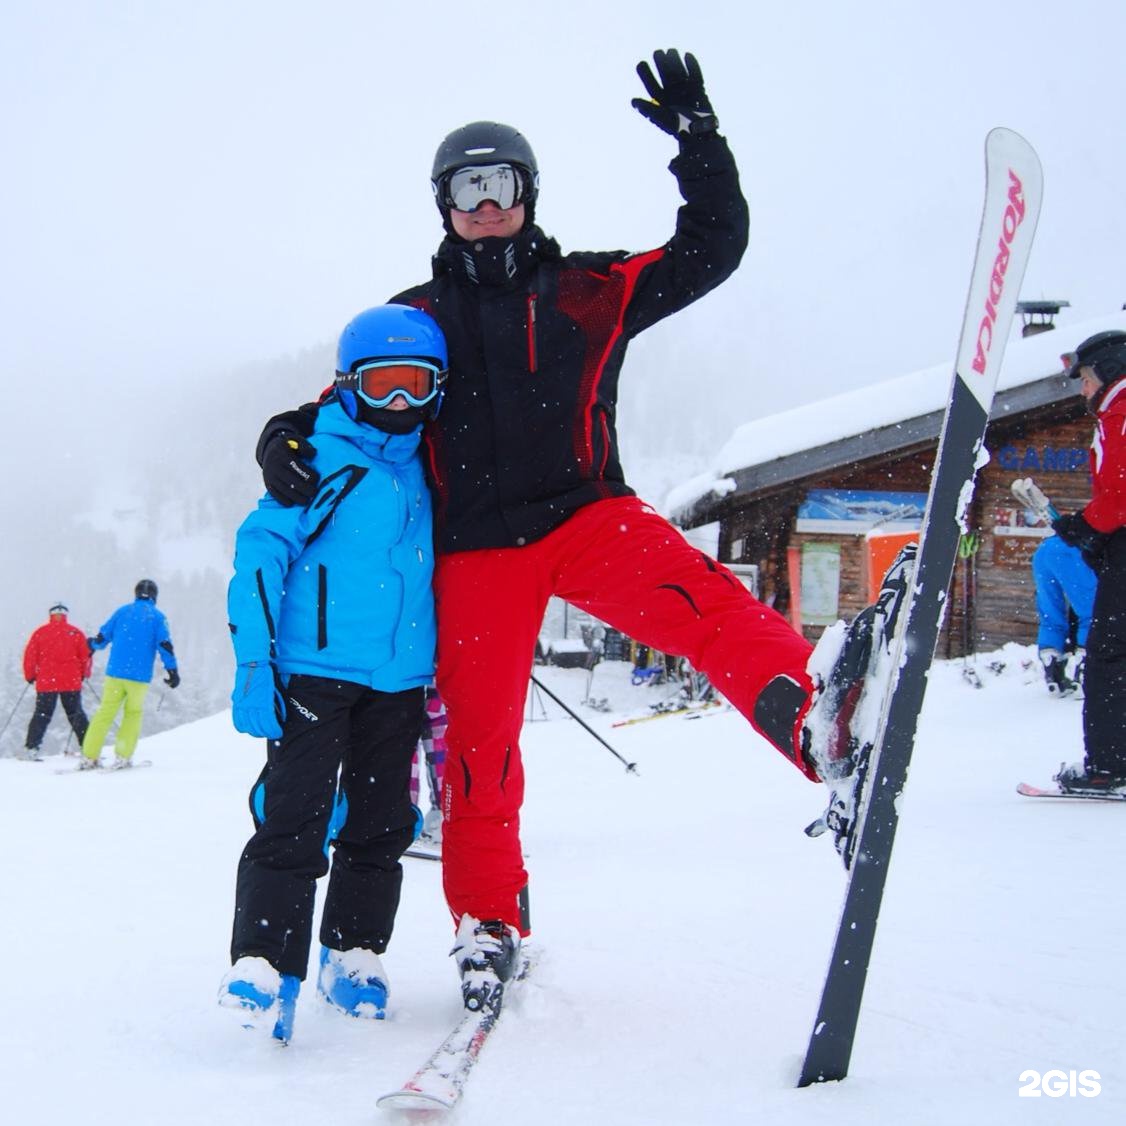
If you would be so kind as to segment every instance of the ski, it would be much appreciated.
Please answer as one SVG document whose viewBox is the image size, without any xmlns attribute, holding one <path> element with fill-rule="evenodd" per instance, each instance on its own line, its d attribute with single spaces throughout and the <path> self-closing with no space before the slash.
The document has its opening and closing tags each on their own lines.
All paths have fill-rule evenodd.
<svg viewBox="0 0 1126 1126">
<path fill-rule="evenodd" d="M 134 760 L 129 768 L 118 768 L 107 766 L 101 766 L 94 768 L 84 768 L 78 765 L 56 768 L 54 773 L 65 775 L 76 774 L 103 775 L 126 774 L 133 770 L 153 766 L 152 760 Z"/>
<path fill-rule="evenodd" d="M 1065 791 L 1058 788 L 1043 788 L 1022 782 L 1017 785 L 1016 789 L 1017 793 L 1027 797 L 1040 798 L 1063 799 L 1067 800 L 1074 799 L 1092 801 L 1115 802 L 1126 801 L 1126 790 L 1109 790 L 1105 792 L 1087 792 Z"/>
<path fill-rule="evenodd" d="M 440 846 L 438 846 L 438 851 L 429 851 L 424 847 L 420 847 L 416 844 L 405 851 L 403 855 L 408 857 L 441 862 L 441 857 Z"/>
<path fill-rule="evenodd" d="M 381 1109 L 415 1111 L 429 1110 L 439 1112 L 453 1109 L 458 1103 L 482 1049 L 496 1026 L 504 1006 L 500 1009 L 485 1008 L 476 1012 L 466 1011 L 453 1029 L 409 1080 L 399 1089 L 380 1096 L 375 1104 Z M 530 971 L 530 962 L 525 951 L 521 970 L 505 989 L 506 996 L 516 983 L 525 979 Z"/>
<path fill-rule="evenodd" d="M 986 138 L 986 190 L 964 320 L 906 607 L 897 624 L 878 723 L 871 735 L 872 751 L 857 804 L 850 850 L 853 857 L 842 913 L 819 1006 L 799 1078 L 799 1086 L 846 1078 L 890 860 L 921 705 L 976 474 L 983 455 L 983 438 L 1005 348 L 1040 209 L 1043 175 L 1034 149 L 1017 133 L 998 127 Z"/>
<path fill-rule="evenodd" d="M 631 717 L 613 722 L 610 727 L 617 728 L 675 716 L 682 716 L 688 719 L 698 718 L 706 714 L 716 714 L 723 705 L 721 701 L 716 700 L 702 703 L 659 709 L 659 706 L 654 706 L 654 710 L 649 714 Z"/>
<path fill-rule="evenodd" d="M 1032 478 L 1017 478 L 1011 484 L 1011 490 L 1014 496 L 1030 514 L 1049 526 L 1059 518 L 1059 512 Z"/>
</svg>

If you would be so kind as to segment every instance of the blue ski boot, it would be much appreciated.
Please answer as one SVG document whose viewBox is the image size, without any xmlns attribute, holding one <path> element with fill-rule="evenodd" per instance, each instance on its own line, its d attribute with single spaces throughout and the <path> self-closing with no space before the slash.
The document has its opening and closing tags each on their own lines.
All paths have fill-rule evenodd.
<svg viewBox="0 0 1126 1126">
<path fill-rule="evenodd" d="M 387 978 L 378 955 L 370 950 L 359 948 L 340 951 L 321 946 L 318 991 L 329 1005 L 352 1017 L 381 1020 L 385 1018 L 387 1000 L 389 992 Z"/>
<path fill-rule="evenodd" d="M 296 1002 L 301 982 L 296 976 L 281 974 L 264 958 L 253 956 L 243 956 L 238 959 L 222 980 L 218 1001 L 220 1006 L 234 1014 L 244 1028 L 269 1032 L 272 1037 L 283 1044 L 288 1044 L 292 1036 Z"/>
</svg>

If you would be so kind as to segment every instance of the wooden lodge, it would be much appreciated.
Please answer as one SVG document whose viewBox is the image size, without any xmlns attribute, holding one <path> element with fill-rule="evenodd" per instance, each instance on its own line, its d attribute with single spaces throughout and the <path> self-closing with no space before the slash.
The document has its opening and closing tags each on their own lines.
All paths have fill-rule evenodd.
<svg viewBox="0 0 1126 1126">
<path fill-rule="evenodd" d="M 917 373 L 741 426 L 717 459 L 717 477 L 704 495 L 672 497 L 670 517 L 685 530 L 718 523 L 718 558 L 747 574 L 760 597 L 785 615 L 811 639 L 837 618 L 849 619 L 870 601 L 884 569 L 899 545 L 918 531 L 930 479 L 951 372 L 948 368 Z M 1074 382 L 1063 375 L 1059 354 L 1102 328 L 1126 328 L 1126 316 L 1119 315 L 1063 332 L 1038 325 L 1029 337 L 1010 343 L 986 434 L 989 461 L 979 472 L 962 553 L 955 568 L 937 655 L 947 657 L 993 649 L 1007 642 L 1034 643 L 1037 625 L 1030 561 L 1034 550 L 1051 531 L 1017 503 L 1010 486 L 1017 477 L 1032 477 L 1062 512 L 1073 511 L 1090 499 L 1089 451 L 1094 425 Z M 856 421 L 874 420 L 871 429 L 857 430 Z"/>
</svg>

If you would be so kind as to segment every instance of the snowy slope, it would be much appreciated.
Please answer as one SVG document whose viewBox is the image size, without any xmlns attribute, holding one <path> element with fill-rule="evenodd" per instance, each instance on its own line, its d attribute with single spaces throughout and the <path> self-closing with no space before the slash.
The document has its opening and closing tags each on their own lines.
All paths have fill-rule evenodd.
<svg viewBox="0 0 1126 1126">
<path fill-rule="evenodd" d="M 843 873 L 829 843 L 802 836 L 822 797 L 731 712 L 613 727 L 624 715 L 641 713 L 663 690 L 629 687 L 624 664 L 598 667 L 592 694 L 611 698 L 612 713 L 581 712 L 641 773 L 635 778 L 549 700 L 524 730 L 529 789 L 524 821 L 540 967 L 487 1046 L 455 1122 L 522 1122 L 534 1126 L 720 1124 L 1121 1122 L 1126 1111 L 1126 1070 L 1121 1037 L 1126 809 L 1116 805 L 1038 802 L 1014 794 L 1017 780 L 1046 782 L 1062 757 L 1078 757 L 1080 704 L 1050 699 L 1016 647 L 1004 650 L 1005 670 L 974 691 L 960 677 L 960 662 L 936 667 L 924 715 L 850 1075 L 844 1083 L 797 1091 L 793 1086 L 812 1021 L 843 892 Z M 138 753 L 155 767 L 127 775 L 56 776 L 57 757 L 40 766 L 0 759 L 0 965 L 0 1109 L 8 1123 L 228 1126 L 395 1123 L 373 1100 L 406 1078 L 457 1016 L 458 996 L 437 864 L 410 860 L 395 943 L 384 960 L 392 977 L 392 1019 L 368 1025 L 321 1010 L 310 987 L 299 1003 L 294 1042 L 285 1050 L 229 1026 L 214 998 L 226 961 L 236 858 L 250 827 L 244 798 L 259 769 L 260 747 L 219 716 L 144 740 Z M 1099 1071 L 1099 1097 L 1018 1098 L 1021 1072 L 1056 1068 Z M 585 672 L 542 669 L 546 685 L 579 708 Z"/>
</svg>

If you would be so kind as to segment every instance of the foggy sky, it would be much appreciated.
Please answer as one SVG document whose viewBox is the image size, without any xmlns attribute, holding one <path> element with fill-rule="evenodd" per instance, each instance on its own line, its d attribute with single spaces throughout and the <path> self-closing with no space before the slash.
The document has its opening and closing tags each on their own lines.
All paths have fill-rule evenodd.
<svg viewBox="0 0 1126 1126">
<path fill-rule="evenodd" d="M 206 456 L 209 416 L 239 399 L 238 368 L 330 344 L 351 315 L 426 277 L 441 231 L 427 179 L 435 145 L 449 129 L 482 116 L 511 121 L 530 136 L 542 170 L 538 222 L 567 249 L 653 248 L 670 235 L 679 198 L 666 167 L 677 146 L 629 107 L 641 89 L 633 67 L 656 47 L 680 47 L 698 55 L 720 123 L 737 157 L 751 212 L 751 246 L 738 273 L 704 301 L 649 331 L 633 345 L 623 376 L 620 428 L 627 461 L 646 452 L 705 457 L 742 422 L 834 392 L 952 359 L 981 209 L 984 135 L 999 123 L 1023 132 L 1039 151 L 1045 167 L 1045 205 L 1022 296 L 1070 299 L 1060 332 L 1126 302 L 1120 59 L 1126 8 L 1119 0 L 829 3 L 604 2 L 506 6 L 279 0 L 46 0 L 7 7 L 0 45 L 0 138 L 5 168 L 0 195 L 0 361 L 8 395 L 0 481 L 27 483 L 57 509 L 108 473 L 190 480 L 190 457 Z M 168 398 L 190 402 L 198 391 L 198 416 L 167 435 L 151 433 Z M 291 404 L 237 403 L 252 419 Z"/>
</svg>

